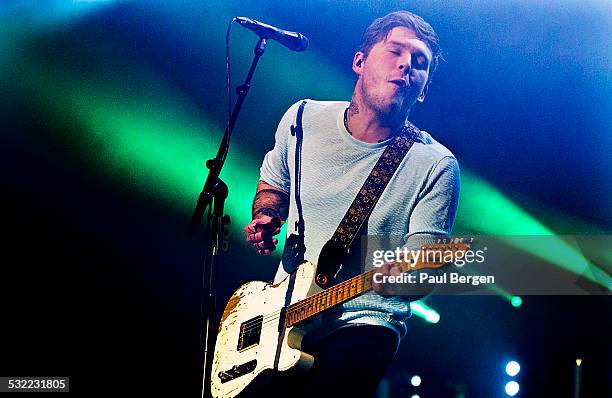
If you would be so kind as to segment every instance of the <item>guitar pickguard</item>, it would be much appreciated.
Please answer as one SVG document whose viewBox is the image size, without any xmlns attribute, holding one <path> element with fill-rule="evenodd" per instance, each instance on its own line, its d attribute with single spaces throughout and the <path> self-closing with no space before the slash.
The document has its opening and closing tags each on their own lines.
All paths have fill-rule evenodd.
<svg viewBox="0 0 612 398">
<path fill-rule="evenodd" d="M 281 372 L 302 367 L 309 368 L 314 360 L 312 356 L 299 350 L 303 333 L 300 329 L 293 327 L 284 328 L 284 320 L 281 314 L 290 284 L 288 278 L 276 285 L 263 282 L 250 282 L 240 287 L 231 297 L 223 313 L 215 348 L 211 377 L 211 391 L 215 398 L 231 398 L 237 395 L 263 373 L 271 371 Z M 304 262 L 296 271 L 290 298 L 290 304 L 294 304 L 304 299 L 313 283 L 315 267 L 312 263 Z"/>
</svg>

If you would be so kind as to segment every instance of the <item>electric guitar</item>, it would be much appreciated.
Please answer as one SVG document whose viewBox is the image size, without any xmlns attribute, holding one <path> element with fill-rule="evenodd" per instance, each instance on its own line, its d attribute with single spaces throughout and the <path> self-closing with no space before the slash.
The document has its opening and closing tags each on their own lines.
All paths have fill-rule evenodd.
<svg viewBox="0 0 612 398">
<path fill-rule="evenodd" d="M 312 322 L 304 322 L 331 308 L 372 290 L 374 269 L 322 290 L 315 284 L 316 265 L 305 260 L 296 270 L 280 283 L 274 284 L 258 281 L 249 282 L 241 286 L 229 299 L 221 318 L 212 365 L 211 378 L 211 393 L 216 398 L 232 398 L 246 389 L 257 388 L 258 384 L 264 383 L 279 372 L 308 370 L 314 362 L 313 356 L 300 350 L 302 338 Z M 439 243 L 421 246 L 422 255 L 413 263 L 398 262 L 404 272 L 439 268 L 463 256 L 470 246 L 461 240 L 454 243 Z M 443 250 L 444 256 L 434 254 Z"/>
</svg>

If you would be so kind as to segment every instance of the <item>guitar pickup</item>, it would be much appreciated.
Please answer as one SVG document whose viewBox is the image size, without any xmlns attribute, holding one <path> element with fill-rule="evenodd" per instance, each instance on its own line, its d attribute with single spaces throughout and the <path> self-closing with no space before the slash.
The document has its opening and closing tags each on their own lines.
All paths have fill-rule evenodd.
<svg viewBox="0 0 612 398">
<path fill-rule="evenodd" d="M 260 341 L 261 331 L 263 320 L 263 315 L 261 315 L 244 322 L 240 326 L 240 333 L 237 348 L 238 352 L 240 352 L 257 345 Z"/>
</svg>

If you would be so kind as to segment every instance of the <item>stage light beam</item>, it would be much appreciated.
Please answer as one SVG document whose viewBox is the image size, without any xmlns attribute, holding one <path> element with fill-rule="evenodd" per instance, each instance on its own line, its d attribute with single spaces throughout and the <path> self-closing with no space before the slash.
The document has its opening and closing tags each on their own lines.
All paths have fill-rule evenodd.
<svg viewBox="0 0 612 398">
<path fill-rule="evenodd" d="M 434 309 L 425 304 L 424 302 L 419 300 L 420 301 L 411 302 L 410 304 L 411 310 L 413 314 L 420 317 L 424 319 L 430 323 L 438 323 L 440 320 L 440 314 Z"/>
<path fill-rule="evenodd" d="M 4 40 L 0 46 L 0 54 L 14 62 L 0 62 L 3 72 L 1 77 L 24 98 L 34 99 L 48 120 L 61 127 L 67 121 L 79 128 L 65 130 L 70 143 L 76 143 L 83 159 L 109 175 L 108 170 L 138 184 L 144 195 L 169 200 L 189 215 L 204 177 L 202 162 L 208 152 L 214 150 L 223 128 L 208 115 L 200 113 L 196 106 L 142 63 L 129 61 L 129 57 L 118 49 L 109 56 L 101 51 L 96 57 L 104 67 L 104 73 L 97 75 L 94 69 L 85 75 L 68 69 L 60 56 L 52 57 L 37 53 L 29 41 L 42 36 L 49 24 L 29 18 L 28 29 L 17 22 L 0 28 Z M 552 231 L 512 201 L 498 189 L 464 167 L 462 174 L 462 192 L 456 230 L 485 233 L 553 235 Z M 263 62 L 257 75 L 274 85 L 268 91 L 278 93 L 291 86 L 297 91 L 302 87 L 308 87 L 313 97 L 323 97 L 352 88 L 352 79 L 315 51 L 307 53 L 299 84 L 295 80 L 295 65 L 292 53 L 279 51 L 274 62 Z M 256 170 L 244 170 L 243 164 L 258 164 L 260 155 L 236 143 L 224 173 L 228 177 L 233 199 L 227 203 L 228 212 L 234 215 L 238 224 L 246 224 L 250 219 L 250 204 L 257 179 Z M 560 241 L 556 256 L 545 259 L 572 272 L 581 271 L 584 258 Z M 67 6 L 62 2 L 55 2 L 63 17 L 50 20 L 54 28 L 81 15 L 101 9 L 78 3 Z M 223 45 L 223 36 L 211 34 L 225 28 L 218 12 L 206 13 L 207 38 Z M 236 43 L 236 52 L 242 54 L 251 49 L 251 43 Z M 611 279 L 586 275 L 590 279 L 609 288 Z M 440 318 L 437 313 L 424 319 L 435 324 Z M 494 291 L 508 299 L 512 296 L 500 288 Z M 320 70 L 326 70 L 327 79 L 321 79 Z M 285 234 L 280 234 L 279 247 L 283 244 Z M 82 130 L 84 137 L 70 135 Z M 176 9 L 169 8 L 176 11 L 175 17 L 185 17 Z M 537 252 L 529 247 L 528 251 L 538 257 Z M 14 51 L 27 48 L 35 52 Z M 128 91 L 125 86 L 126 81 L 131 83 Z M 603 272 L 593 266 L 594 272 Z"/>
</svg>

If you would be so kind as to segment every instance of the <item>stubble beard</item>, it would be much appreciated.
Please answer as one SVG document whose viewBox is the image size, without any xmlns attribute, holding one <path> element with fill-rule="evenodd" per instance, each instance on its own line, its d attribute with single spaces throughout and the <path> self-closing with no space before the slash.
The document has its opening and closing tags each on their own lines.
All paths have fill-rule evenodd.
<svg viewBox="0 0 612 398">
<path fill-rule="evenodd" d="M 403 98 L 403 101 L 397 101 L 395 98 L 388 103 L 383 95 L 377 95 L 369 91 L 366 87 L 363 79 L 361 82 L 361 89 L 363 105 L 367 107 L 373 111 L 384 125 L 392 126 L 404 121 L 407 117 L 409 112 L 409 107 L 405 106 L 407 105 L 406 98 Z"/>
</svg>

